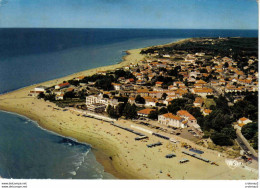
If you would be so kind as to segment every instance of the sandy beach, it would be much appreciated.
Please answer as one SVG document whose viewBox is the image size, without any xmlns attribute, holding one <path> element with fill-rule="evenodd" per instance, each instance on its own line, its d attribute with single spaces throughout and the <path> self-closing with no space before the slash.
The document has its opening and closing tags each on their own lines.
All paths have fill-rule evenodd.
<svg viewBox="0 0 260 188">
<path fill-rule="evenodd" d="M 145 57 L 139 53 L 141 49 L 128 50 L 128 55 L 124 57 L 124 61 L 122 63 L 84 71 L 61 78 L 23 88 L 6 94 L 0 95 L 0 109 L 24 115 L 38 122 L 40 126 L 46 129 L 57 133 L 64 136 L 72 137 L 81 142 L 85 142 L 91 144 L 92 150 L 95 154 L 98 161 L 104 166 L 106 171 L 121 179 L 176 179 L 180 180 L 185 179 L 193 180 L 197 179 L 214 180 L 233 180 L 258 179 L 258 174 L 242 167 L 231 167 L 226 164 L 227 159 L 224 155 L 219 156 L 219 152 L 213 151 L 194 144 L 193 142 L 177 137 L 173 137 L 177 140 L 188 143 L 190 145 L 205 152 L 201 156 L 219 164 L 218 167 L 183 154 L 181 150 L 186 150 L 179 144 L 174 144 L 160 138 L 150 135 L 147 142 L 133 140 L 137 136 L 132 133 L 126 131 L 118 128 L 106 122 L 90 118 L 84 117 L 73 111 L 64 111 L 60 108 L 57 108 L 53 103 L 27 96 L 29 91 L 39 85 L 51 86 L 79 76 L 85 76 L 94 74 L 98 71 L 112 70 L 127 65 L 137 63 Z M 118 120 L 116 124 L 127 126 L 134 125 L 135 122 L 123 120 Z M 161 141 L 163 145 L 153 148 L 149 148 L 145 145 Z M 178 161 L 184 158 L 189 159 L 189 163 L 180 164 Z M 174 152 L 177 156 L 173 158 L 165 158 L 166 155 Z"/>
</svg>

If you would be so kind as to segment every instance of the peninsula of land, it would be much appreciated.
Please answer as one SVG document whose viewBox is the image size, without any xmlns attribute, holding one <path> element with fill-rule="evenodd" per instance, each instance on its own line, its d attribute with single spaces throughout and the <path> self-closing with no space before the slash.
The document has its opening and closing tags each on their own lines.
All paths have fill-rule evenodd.
<svg viewBox="0 0 260 188">
<path fill-rule="evenodd" d="M 129 50 L 121 63 L 80 72 L 61 78 L 26 87 L 0 96 L 0 109 L 26 116 L 38 122 L 41 127 L 67 137 L 71 137 L 91 145 L 98 161 L 103 165 L 106 171 L 121 179 L 170 179 L 231 180 L 258 179 L 257 165 L 251 162 L 249 158 L 245 161 L 241 156 L 239 146 L 233 137 L 228 137 L 224 134 L 234 135 L 234 131 L 227 125 L 222 133 L 212 122 L 210 129 L 203 118 L 211 118 L 210 113 L 216 113 L 220 119 L 221 114 L 215 101 L 221 100 L 222 94 L 227 93 L 231 96 L 224 96 L 235 106 L 236 101 L 244 100 L 250 94 L 257 92 L 256 72 L 252 71 L 257 58 L 251 54 L 245 66 L 238 68 L 235 60 L 227 54 L 224 58 L 217 54 L 211 54 L 203 48 L 194 48 L 198 51 L 190 52 L 183 44 L 193 45 L 197 43 L 211 45 L 216 42 L 222 42 L 229 39 L 186 39 L 181 41 L 174 43 L 175 49 L 172 48 L 172 44 L 156 46 L 150 48 Z M 234 119 L 239 116 L 238 122 L 234 123 L 225 116 L 226 123 L 233 124 L 232 129 L 240 131 L 242 127 L 255 121 L 254 117 L 244 117 L 239 114 L 231 114 Z M 247 74 L 240 69 L 246 66 Z M 225 140 L 228 145 L 224 145 L 221 139 Z"/>
</svg>

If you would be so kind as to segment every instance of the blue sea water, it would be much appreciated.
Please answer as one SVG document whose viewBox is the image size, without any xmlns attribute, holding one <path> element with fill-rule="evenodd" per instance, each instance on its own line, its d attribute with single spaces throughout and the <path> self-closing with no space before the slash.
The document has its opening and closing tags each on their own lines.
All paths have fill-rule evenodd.
<svg viewBox="0 0 260 188">
<path fill-rule="evenodd" d="M 69 138 L 65 138 L 39 128 L 37 123 L 25 117 L 1 111 L 0 116 L 1 121 L 0 128 L 0 174 L 3 178 L 28 179 L 114 179 L 113 175 L 104 172 L 104 168 L 100 164 L 96 162 L 95 157 L 91 151 L 90 145 L 79 143 Z"/>
<path fill-rule="evenodd" d="M 125 50 L 172 42 L 180 39 L 192 37 L 258 37 L 258 30 L 195 30 L 153 29 L 0 29 L 0 94 L 33 84 L 60 77 L 84 70 L 102 66 L 114 64 L 120 62 Z M 43 130 L 38 127 L 36 122 L 33 122 L 24 117 L 0 111 L 0 176 L 7 178 L 44 179 L 48 178 L 55 179 L 66 179 L 70 178 L 81 179 L 99 179 L 114 178 L 111 174 L 105 173 L 102 166 L 96 161 L 90 146 L 78 143 L 70 139 L 64 138 Z"/>
<path fill-rule="evenodd" d="M 179 39 L 193 37 L 230 37 L 234 36 L 257 37 L 257 30 L 193 30 L 151 29 L 0 29 L 0 93 L 6 92 L 26 86 L 48 80 L 61 77 L 70 74 L 84 70 L 101 66 L 114 64 L 120 62 L 125 50 L 154 45 L 168 43 Z"/>
</svg>

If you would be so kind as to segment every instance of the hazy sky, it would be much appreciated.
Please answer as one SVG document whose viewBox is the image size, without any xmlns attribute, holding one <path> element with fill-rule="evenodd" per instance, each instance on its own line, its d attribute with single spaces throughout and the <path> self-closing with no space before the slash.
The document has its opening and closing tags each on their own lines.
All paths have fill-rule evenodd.
<svg viewBox="0 0 260 188">
<path fill-rule="evenodd" d="M 68 27 L 72 28 L 76 27 L 81 28 L 174 28 L 217 29 L 258 29 L 258 6 L 256 0 L 0 0 L 0 27 Z"/>
</svg>

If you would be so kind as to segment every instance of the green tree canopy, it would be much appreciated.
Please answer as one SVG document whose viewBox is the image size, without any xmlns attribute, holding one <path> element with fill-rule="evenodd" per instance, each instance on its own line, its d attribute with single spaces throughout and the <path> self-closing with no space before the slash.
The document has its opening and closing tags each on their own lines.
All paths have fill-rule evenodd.
<svg viewBox="0 0 260 188">
<path fill-rule="evenodd" d="M 148 116 L 149 119 L 156 120 L 158 119 L 158 114 L 159 114 L 157 110 L 153 111 L 152 110 Z"/>
<path fill-rule="evenodd" d="M 135 100 L 136 103 L 141 104 L 145 104 L 145 99 L 139 95 L 138 94 Z"/>
</svg>

